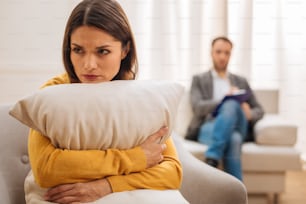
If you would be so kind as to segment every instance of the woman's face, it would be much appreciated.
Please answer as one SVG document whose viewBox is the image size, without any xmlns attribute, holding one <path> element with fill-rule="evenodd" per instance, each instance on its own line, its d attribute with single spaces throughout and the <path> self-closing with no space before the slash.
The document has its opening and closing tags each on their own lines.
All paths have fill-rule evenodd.
<svg viewBox="0 0 306 204">
<path fill-rule="evenodd" d="M 125 58 L 127 53 L 126 49 L 122 49 L 122 45 L 121 42 L 114 38 L 112 36 L 98 28 L 90 26 L 81 26 L 74 30 L 71 35 L 71 51 L 70 55 L 74 70 L 81 83 L 96 83 L 108 81 L 112 80 L 117 74 L 119 72 L 121 60 Z"/>
</svg>

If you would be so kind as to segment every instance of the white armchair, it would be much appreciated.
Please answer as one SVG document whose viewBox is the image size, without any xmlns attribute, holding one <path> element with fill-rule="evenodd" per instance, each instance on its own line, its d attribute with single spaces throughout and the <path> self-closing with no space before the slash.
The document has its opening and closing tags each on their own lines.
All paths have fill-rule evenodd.
<svg viewBox="0 0 306 204">
<path fill-rule="evenodd" d="M 192 204 L 247 204 L 246 190 L 243 184 L 235 178 L 208 166 L 194 157 L 182 147 L 182 139 L 177 136 L 173 136 L 183 168 L 183 182 L 180 191 L 183 196 Z M 29 160 L 27 152 L 27 142 L 28 128 L 20 123 L 9 115 L 8 112 L 11 105 L 0 105 L 0 147 L 1 151 L 0 158 L 0 203 L 11 204 L 25 204 L 24 191 L 24 180 L 30 169 Z M 122 203 L 127 203 L 126 201 L 122 201 Z"/>
</svg>

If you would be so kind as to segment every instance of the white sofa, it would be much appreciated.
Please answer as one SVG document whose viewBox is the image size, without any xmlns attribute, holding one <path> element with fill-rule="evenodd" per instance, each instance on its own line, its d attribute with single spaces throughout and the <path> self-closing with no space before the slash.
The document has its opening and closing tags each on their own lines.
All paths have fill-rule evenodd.
<svg viewBox="0 0 306 204">
<path fill-rule="evenodd" d="M 173 136 L 175 143 L 183 169 L 183 181 L 180 191 L 183 196 L 192 204 L 247 204 L 247 196 L 245 186 L 235 178 L 213 168 L 205 164 L 194 157 L 182 146 L 181 140 L 183 140 L 177 136 Z M 0 204 L 25 204 L 24 191 L 24 179 L 30 169 L 29 160 L 27 150 L 27 137 L 29 129 L 13 118 L 8 114 L 11 104 L 6 105 L 0 105 L 0 147 L 1 151 L 0 158 Z M 125 200 L 120 203 L 130 203 Z"/>
<path fill-rule="evenodd" d="M 263 119 L 258 122 L 255 127 L 255 142 L 244 143 L 242 150 L 242 159 L 244 183 L 246 186 L 248 192 L 249 204 L 267 204 L 269 199 L 267 198 L 273 198 L 276 204 L 278 200 L 278 195 L 285 191 L 285 185 L 286 171 L 299 170 L 303 167 L 300 158 L 300 154 L 294 147 L 297 137 L 297 126 L 287 121 L 278 114 L 278 91 L 274 90 L 255 90 L 255 94 L 259 102 L 262 104 L 266 114 Z M 175 130 L 181 137 L 185 136 L 187 128 L 192 116 L 192 112 L 189 100 L 189 91 L 187 90 L 181 102 L 177 118 Z M 200 160 L 204 160 L 206 148 L 206 146 L 193 141 L 185 140 L 184 138 L 184 147 Z"/>
</svg>

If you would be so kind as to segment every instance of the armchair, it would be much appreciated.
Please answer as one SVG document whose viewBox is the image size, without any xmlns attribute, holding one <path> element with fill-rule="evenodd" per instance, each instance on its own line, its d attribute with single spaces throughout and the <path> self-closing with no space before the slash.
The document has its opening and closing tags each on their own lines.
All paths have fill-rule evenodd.
<svg viewBox="0 0 306 204">
<path fill-rule="evenodd" d="M 183 196 L 192 204 L 247 204 L 246 190 L 243 184 L 235 178 L 209 166 L 198 160 L 185 150 L 182 144 L 182 139 L 178 136 L 173 136 L 179 156 L 183 166 L 183 182 L 180 191 Z M 0 202 L 7 204 L 25 204 L 24 193 L 24 180 L 30 169 L 29 159 L 27 153 L 27 142 L 28 128 L 20 123 L 9 115 L 8 112 L 12 104 L 0 105 L 0 147 L 1 151 L 0 158 Z"/>
</svg>

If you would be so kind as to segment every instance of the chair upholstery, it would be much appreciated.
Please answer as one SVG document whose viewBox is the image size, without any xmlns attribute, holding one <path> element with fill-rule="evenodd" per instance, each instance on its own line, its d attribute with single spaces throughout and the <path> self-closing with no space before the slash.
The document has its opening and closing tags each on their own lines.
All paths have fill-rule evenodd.
<svg viewBox="0 0 306 204">
<path fill-rule="evenodd" d="M 0 182 L 2 185 L 0 186 L 1 192 L 0 198 L 2 203 L 13 203 L 20 204 L 24 203 L 24 189 L 23 187 L 24 183 L 24 179 L 30 169 L 29 161 L 27 153 L 27 136 L 28 128 L 17 121 L 8 115 L 9 105 L 3 105 L 0 109 L 0 147 L 1 151 L 0 158 Z"/>
</svg>

